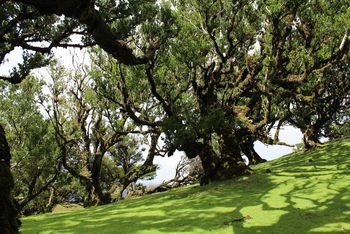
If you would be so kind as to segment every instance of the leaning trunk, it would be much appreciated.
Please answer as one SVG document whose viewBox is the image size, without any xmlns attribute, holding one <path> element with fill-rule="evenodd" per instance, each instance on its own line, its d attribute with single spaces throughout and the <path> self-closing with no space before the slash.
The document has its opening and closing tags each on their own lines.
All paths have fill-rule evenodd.
<svg viewBox="0 0 350 234">
<path fill-rule="evenodd" d="M 319 143 L 319 138 L 317 132 L 313 126 L 308 126 L 303 132 L 303 140 L 305 147 L 306 150 L 310 150 L 311 149 L 316 148 L 316 147 L 320 142 Z"/>
<path fill-rule="evenodd" d="M 253 164 L 251 165 L 254 165 L 262 163 L 267 162 L 267 160 L 260 157 L 260 156 L 255 150 L 253 147 L 254 146 L 251 146 L 251 150 L 253 157 Z"/>
<path fill-rule="evenodd" d="M 12 174 L 10 168 L 10 163 L 11 157 L 8 144 L 6 139 L 4 130 L 0 124 L 0 233 L 7 234 L 19 233 L 19 221 L 17 218 L 18 213 L 15 207 L 14 203 L 14 199 L 11 193 L 12 189 L 13 189 L 14 185 Z"/>
<path fill-rule="evenodd" d="M 240 143 L 240 147 L 245 156 L 247 156 L 247 157 L 249 161 L 249 165 L 254 165 L 268 161 L 260 157 L 260 155 L 255 151 L 254 147 L 254 143 L 248 139 L 248 140 L 242 143 Z"/>
</svg>

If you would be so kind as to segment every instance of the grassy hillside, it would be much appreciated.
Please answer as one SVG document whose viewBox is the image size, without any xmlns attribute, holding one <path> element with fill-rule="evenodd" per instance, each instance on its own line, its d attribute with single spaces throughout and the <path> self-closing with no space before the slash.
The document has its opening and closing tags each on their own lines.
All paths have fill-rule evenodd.
<svg viewBox="0 0 350 234">
<path fill-rule="evenodd" d="M 195 186 L 184 187 L 177 190 L 124 201 L 109 205 L 61 214 L 50 214 L 28 217 L 23 219 L 22 233 L 123 233 L 243 233 L 282 234 L 289 233 L 350 233 L 350 139 L 329 143 L 312 152 L 292 154 L 255 167 L 256 173 L 252 176 L 214 184 L 205 187 Z"/>
</svg>

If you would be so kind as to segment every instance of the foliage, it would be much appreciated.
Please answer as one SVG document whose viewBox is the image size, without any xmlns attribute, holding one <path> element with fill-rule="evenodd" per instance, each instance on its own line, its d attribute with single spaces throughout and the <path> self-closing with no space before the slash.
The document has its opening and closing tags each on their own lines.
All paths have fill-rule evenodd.
<svg viewBox="0 0 350 234">
<path fill-rule="evenodd" d="M 345 124 L 344 133 L 346 133 L 347 109 L 349 109 L 350 101 L 350 95 L 349 91 L 350 87 L 349 77 L 350 71 L 348 67 L 349 59 L 344 57 L 341 61 L 328 68 L 324 68 L 321 72 L 315 75 L 311 80 L 314 83 L 298 88 L 298 94 L 292 97 L 288 104 L 288 113 L 286 120 L 295 126 L 301 129 L 304 134 L 304 143 L 307 149 L 314 147 L 316 143 L 319 143 L 319 139 L 322 135 L 332 137 L 332 130 L 335 137 L 343 135 L 336 127 L 338 122 Z"/>
<path fill-rule="evenodd" d="M 77 63 L 74 71 L 65 70 L 62 66 L 52 64 L 50 73 L 52 81 L 46 85 L 50 93 L 41 95 L 41 101 L 55 129 L 56 140 L 60 147 L 63 167 L 84 186 L 87 194 L 84 198 L 84 205 L 103 204 L 112 202 L 112 194 L 117 193 L 117 199 L 120 193 L 130 184 L 154 172 L 157 166 L 153 165 L 153 160 L 155 147 L 148 152 L 149 159 L 144 160 L 141 153 L 140 140 L 135 137 L 139 136 L 147 138 L 148 134 L 137 129 L 135 125 L 128 123 L 128 116 L 124 114 L 120 104 L 102 96 L 96 84 L 97 80 L 94 76 L 97 72 L 92 72 L 91 68 Z M 154 134 L 150 144 L 157 144 L 158 136 Z"/>
<path fill-rule="evenodd" d="M 326 126 L 324 132 L 324 136 L 329 138 L 332 139 L 337 139 L 349 136 L 350 134 L 350 120 L 349 118 L 350 114 L 350 110 L 348 106 L 347 108 L 341 109 L 337 114 L 334 122 L 332 122 Z"/>
<path fill-rule="evenodd" d="M 95 56 L 96 71 L 102 79 L 98 85 L 102 89 L 102 93 L 114 93 L 109 98 L 120 104 L 135 124 L 161 129 L 165 134 L 165 153 L 170 156 L 177 150 L 183 150 L 189 158 L 200 157 L 204 168 L 203 183 L 250 173 L 250 169 L 244 164 L 242 154 L 247 155 L 251 164 L 265 161 L 254 151 L 253 144 L 256 139 L 268 144 L 286 144 L 278 140 L 278 131 L 273 139 L 268 135 L 271 128 L 277 124 L 278 129 L 288 121 L 302 130 L 307 148 L 312 147 L 319 137 L 323 128 L 333 121 L 344 100 L 348 95 L 348 77 L 346 69 L 349 43 L 347 8 L 342 5 L 335 13 L 333 6 L 324 1 L 319 3 L 309 2 L 251 1 L 233 2 L 207 1 L 185 1 L 173 2 L 173 11 L 165 15 L 171 20 L 163 20 L 164 24 L 171 21 L 168 32 L 155 27 L 153 32 L 146 27 L 139 31 L 149 40 L 153 35 L 164 35 L 166 39 L 158 49 L 155 57 L 146 64 L 135 67 L 124 67 L 110 58 L 105 62 L 103 53 Z M 334 14 L 338 15 L 333 20 L 328 17 Z M 345 87 L 338 90 L 335 86 Z M 320 120 L 313 124 L 320 115 Z"/>
<path fill-rule="evenodd" d="M 248 174 L 252 172 L 241 156 L 246 155 L 251 165 L 265 161 L 254 151 L 253 144 L 256 139 L 268 144 L 284 144 L 278 140 L 279 128 L 288 122 L 302 130 L 306 149 L 314 148 L 322 134 L 332 135 L 335 121 L 344 122 L 349 104 L 349 2 L 345 0 L 336 2 L 328 1 L 287 1 L 269 0 L 255 1 L 249 0 L 232 2 L 187 0 L 158 2 L 153 0 L 135 1 L 67 1 L 1 1 L 0 17 L 2 24 L 0 47 L 0 61 L 18 45 L 25 50 L 22 63 L 8 75 L 0 78 L 15 83 L 22 81 L 31 69 L 45 65 L 52 49 L 56 47 L 74 47 L 83 48 L 98 45 L 91 52 L 92 66 L 75 67 L 76 71 L 67 74 L 61 67 L 51 67 L 51 73 L 55 78 L 50 89 L 52 97 L 41 99 L 53 124 L 64 168 L 85 186 L 88 196 L 88 203 L 108 203 L 116 186 L 123 188 L 156 169 L 152 159 L 157 155 L 170 156 L 177 150 L 183 150 L 190 159 L 199 156 L 204 171 L 201 184 Z M 148 155 L 143 164 L 129 167 L 130 162 L 139 157 L 138 144 L 124 139 L 131 134 L 141 134 L 145 142 L 150 138 Z M 158 149 L 158 137 L 165 132 L 165 147 Z M 131 153 L 124 146 L 131 143 L 134 158 L 122 156 Z M 72 35 L 79 35 L 81 40 L 76 44 L 71 42 Z M 277 130 L 274 138 L 270 137 L 269 132 L 277 124 Z M 50 130 L 40 129 L 42 133 Z"/>
<path fill-rule="evenodd" d="M 58 146 L 55 144 L 54 133 L 49 121 L 45 120 L 38 107 L 36 100 L 36 94 L 40 88 L 38 81 L 33 78 L 28 78 L 19 85 L 8 87 L 2 83 L 1 90 L 1 102 L 0 107 L 1 121 L 5 123 L 8 131 L 8 141 L 11 148 L 12 156 L 12 164 L 11 168 L 15 179 L 15 188 L 13 192 L 18 203 L 18 209 L 24 214 L 29 214 L 50 211 L 52 207 L 48 203 L 49 191 L 49 186 L 57 180 L 60 169 Z"/>
<path fill-rule="evenodd" d="M 0 76 L 0 79 L 15 83 L 21 82 L 29 73 L 33 69 L 47 65 L 51 56 L 52 50 L 57 47 L 66 48 L 84 48 L 93 46 L 97 44 L 111 55 L 123 63 L 131 65 L 146 63 L 154 55 L 157 48 L 163 43 L 164 37 L 160 36 L 154 32 L 160 30 L 169 31 L 169 18 L 164 21 L 161 20 L 170 13 L 166 8 L 161 9 L 155 0 L 129 1 L 111 1 L 102 0 L 90 2 L 80 0 L 68 1 L 19 1 L 1 1 L 0 19 L 1 23 L 0 39 L 0 65 L 4 60 L 6 55 L 10 54 L 17 47 L 21 47 L 23 51 L 23 61 L 6 76 Z M 142 38 L 138 33 L 141 27 L 153 35 L 150 40 Z"/>
</svg>

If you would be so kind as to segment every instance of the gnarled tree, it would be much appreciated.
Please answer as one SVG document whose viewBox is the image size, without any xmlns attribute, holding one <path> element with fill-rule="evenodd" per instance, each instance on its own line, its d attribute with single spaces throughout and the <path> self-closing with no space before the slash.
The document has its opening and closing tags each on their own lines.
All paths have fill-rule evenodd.
<svg viewBox="0 0 350 234">
<path fill-rule="evenodd" d="M 42 98 L 42 103 L 46 108 L 55 129 L 57 141 L 60 147 L 63 167 L 73 176 L 80 180 L 81 184 L 85 187 L 88 195 L 84 205 L 99 204 L 105 204 L 111 202 L 112 198 L 111 195 L 118 186 L 123 191 L 129 184 L 141 178 L 146 175 L 155 171 L 156 167 L 153 163 L 153 159 L 155 155 L 155 149 L 158 139 L 158 134 L 152 130 L 144 132 L 136 129 L 136 127 L 128 123 L 128 117 L 121 111 L 121 107 L 116 103 L 110 101 L 99 95 L 94 78 L 89 72 L 85 66 L 76 67 L 75 71 L 71 73 L 67 72 L 61 67 L 52 68 L 51 73 L 53 83 L 50 85 L 50 95 L 48 99 Z M 128 151 L 124 152 L 120 152 L 125 145 L 121 142 L 128 141 L 129 134 L 151 134 L 151 147 L 148 153 L 147 158 L 141 165 L 135 166 L 142 161 L 142 157 L 136 157 L 136 155 L 119 155 L 122 153 L 129 154 L 138 154 L 141 149 L 137 149 L 137 145 L 130 145 L 130 149 L 134 148 L 134 152 Z M 126 157 L 130 157 L 130 160 L 125 161 Z M 137 161 L 131 161 L 132 157 Z"/>
</svg>

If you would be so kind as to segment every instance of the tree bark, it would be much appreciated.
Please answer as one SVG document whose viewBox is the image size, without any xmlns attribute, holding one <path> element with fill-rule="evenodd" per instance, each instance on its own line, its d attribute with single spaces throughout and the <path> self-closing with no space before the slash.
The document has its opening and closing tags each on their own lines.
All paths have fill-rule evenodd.
<svg viewBox="0 0 350 234">
<path fill-rule="evenodd" d="M 203 174 L 201 178 L 200 179 L 200 185 L 205 185 L 216 180 L 217 176 L 216 177 L 217 169 L 217 164 L 218 166 L 217 158 L 214 151 L 213 150 L 211 144 L 207 140 L 207 144 L 203 144 L 203 148 L 200 154 L 199 155 L 202 165 L 203 169 Z"/>
<path fill-rule="evenodd" d="M 305 147 L 306 150 L 308 150 L 316 148 L 319 143 L 319 138 L 317 134 L 318 131 L 312 126 L 308 125 L 306 129 L 303 130 L 303 140 Z"/>
<path fill-rule="evenodd" d="M 229 132 L 224 132 L 221 136 L 220 143 L 222 148 L 218 168 L 219 173 L 217 173 L 218 179 L 226 179 L 233 178 L 239 176 L 248 175 L 252 173 L 252 170 L 245 163 L 242 157 L 241 149 L 236 139 L 235 135 Z"/>
<path fill-rule="evenodd" d="M 246 142 L 240 143 L 240 145 L 241 149 L 245 156 L 247 156 L 247 157 L 249 161 L 249 165 L 256 165 L 260 163 L 266 162 L 267 160 L 260 157 L 260 155 L 256 152 L 254 148 L 254 144 L 252 141 L 248 140 Z"/>
<path fill-rule="evenodd" d="M 235 139 L 234 135 L 230 134 L 222 134 L 219 142 L 221 146 L 221 150 L 219 155 L 215 153 L 212 146 L 212 142 L 210 140 L 206 140 L 202 147 L 203 147 L 201 152 L 199 156 L 201 160 L 204 174 L 200 180 L 200 184 L 204 185 L 214 181 L 218 181 L 225 180 L 233 178 L 244 175 L 249 175 L 252 171 L 245 163 L 242 157 L 240 148 L 238 144 Z"/>
<path fill-rule="evenodd" d="M 10 168 L 10 164 L 11 156 L 8 144 L 6 139 L 4 129 L 0 124 L 0 233 L 6 234 L 10 234 L 19 233 L 19 221 L 17 217 L 18 216 L 18 212 L 14 204 L 14 199 L 12 196 L 11 192 L 14 186 L 12 174 Z"/>
<path fill-rule="evenodd" d="M 108 193 L 103 193 L 101 186 L 101 184 L 100 177 L 102 164 L 103 154 L 97 154 L 95 156 L 91 172 L 91 174 L 93 189 L 95 196 L 97 199 L 97 204 L 107 204 L 111 202 L 111 195 Z"/>
</svg>

